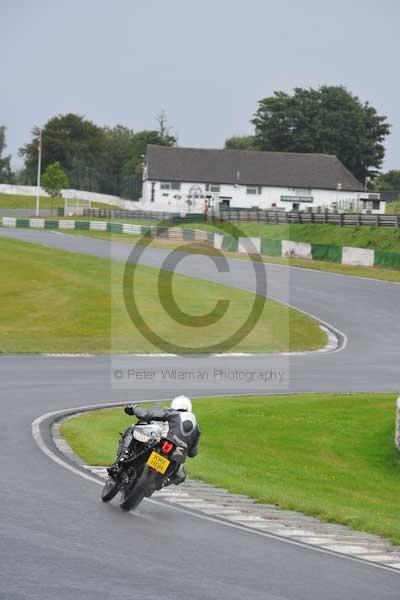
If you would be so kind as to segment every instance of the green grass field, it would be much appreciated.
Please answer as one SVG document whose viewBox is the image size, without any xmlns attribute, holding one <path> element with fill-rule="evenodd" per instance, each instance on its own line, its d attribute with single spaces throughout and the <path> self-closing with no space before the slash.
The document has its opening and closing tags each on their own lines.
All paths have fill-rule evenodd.
<svg viewBox="0 0 400 600">
<path fill-rule="evenodd" d="M 0 214 L 2 209 L 28 209 L 34 211 L 36 207 L 36 197 L 30 196 L 6 194 L 0 193 Z M 64 202 L 63 198 L 55 198 L 52 202 L 51 198 L 42 196 L 40 199 L 40 209 L 49 209 L 53 208 L 54 210 L 58 207 L 64 207 Z M 97 203 L 92 203 L 92 208 L 116 208 L 110 205 Z"/>
<path fill-rule="evenodd" d="M 400 526 L 398 500 L 400 493 L 400 456 L 394 446 L 395 394 L 388 394 L 316 395 L 227 398 L 220 399 L 206 398 L 193 402 L 202 430 L 199 456 L 187 463 L 191 476 L 228 489 L 234 492 L 247 494 L 261 502 L 273 503 L 287 509 L 298 510 L 325 520 L 345 524 L 359 530 L 373 532 L 400 543 Z M 66 421 L 62 424 L 62 432 L 72 447 L 89 465 L 110 464 L 114 458 L 119 433 L 133 421 L 119 409 L 99 411 Z"/>
<path fill-rule="evenodd" d="M 91 352 L 95 353 L 120 352 L 160 352 L 160 348 L 153 346 L 130 320 L 124 305 L 122 291 L 123 263 L 66 252 L 0 237 L 0 274 L 2 282 L 0 296 L 0 352 Z M 235 331 L 244 320 L 243 315 L 249 314 L 254 301 L 254 295 L 245 291 L 174 274 L 172 285 L 175 298 L 183 311 L 195 316 L 205 314 L 213 309 L 219 299 L 227 299 L 231 302 L 226 313 L 216 324 L 196 328 L 178 323 L 165 313 L 158 296 L 158 270 L 139 265 L 136 277 L 135 298 L 145 321 L 151 324 L 157 333 L 168 341 L 182 345 L 189 353 L 192 344 L 202 348 L 225 341 L 227 332 Z M 315 321 L 298 312 L 268 300 L 259 321 L 246 338 L 235 347 L 234 351 L 263 352 L 314 349 L 322 347 L 326 342 L 326 336 Z"/>
</svg>

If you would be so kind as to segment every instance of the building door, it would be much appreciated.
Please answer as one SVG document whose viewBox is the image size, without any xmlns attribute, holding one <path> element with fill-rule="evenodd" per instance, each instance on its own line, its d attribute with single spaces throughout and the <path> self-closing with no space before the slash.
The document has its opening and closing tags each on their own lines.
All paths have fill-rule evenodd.
<svg viewBox="0 0 400 600">
<path fill-rule="evenodd" d="M 229 209 L 230 205 L 230 202 L 231 198 L 220 198 L 219 208 L 223 210 L 225 209 Z"/>
</svg>

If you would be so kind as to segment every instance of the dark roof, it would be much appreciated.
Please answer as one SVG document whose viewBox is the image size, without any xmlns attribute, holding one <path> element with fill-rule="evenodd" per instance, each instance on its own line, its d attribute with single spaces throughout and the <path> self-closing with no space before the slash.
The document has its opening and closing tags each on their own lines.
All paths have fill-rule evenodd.
<svg viewBox="0 0 400 600">
<path fill-rule="evenodd" d="M 363 187 L 360 183 L 335 156 L 323 154 L 294 153 L 251 151 L 188 148 L 147 145 L 148 180 L 156 180 L 201 183 L 257 185 L 322 189 L 336 189 L 338 183 L 342 183 L 342 189 L 346 191 L 362 191 Z"/>
</svg>

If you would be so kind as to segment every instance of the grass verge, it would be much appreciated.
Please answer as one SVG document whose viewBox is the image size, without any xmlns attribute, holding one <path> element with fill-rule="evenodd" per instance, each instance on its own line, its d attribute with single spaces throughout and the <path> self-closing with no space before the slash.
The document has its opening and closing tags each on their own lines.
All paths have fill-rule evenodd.
<svg viewBox="0 0 400 600">
<path fill-rule="evenodd" d="M 400 271 L 385 269 L 377 267 L 369 267 L 345 265 L 324 261 L 320 261 L 292 258 L 271 257 L 263 255 L 255 259 L 270 264 L 277 264 L 320 271 L 328 272 L 352 276 L 371 278 L 384 281 L 395 282 L 400 282 Z M 68 235 L 82 235 L 98 239 L 103 239 L 109 241 L 116 241 L 134 245 L 141 242 L 142 237 L 137 235 L 127 234 L 120 234 L 101 231 L 68 230 Z M 169 249 L 181 249 L 185 252 L 185 246 L 188 242 L 181 242 L 170 239 L 155 238 L 151 242 L 151 247 Z M 243 260 L 250 260 L 246 254 L 236 252 L 222 252 L 228 258 L 235 258 Z M 196 251 L 205 255 L 221 253 L 215 252 L 212 246 L 204 244 L 204 248 Z"/>
<path fill-rule="evenodd" d="M 198 458 L 187 461 L 190 475 L 237 493 L 244 493 L 262 502 L 267 502 L 316 516 L 326 521 L 341 523 L 358 530 L 377 533 L 400 545 L 400 521 L 398 517 L 398 500 L 400 493 L 400 457 L 394 446 L 394 394 L 381 394 L 314 395 L 231 398 L 204 398 L 193 403 L 203 432 Z M 75 452 L 91 465 L 103 465 L 113 462 L 119 433 L 131 423 L 120 408 L 89 413 L 64 422 L 61 431 Z"/>
<path fill-rule="evenodd" d="M 307 242 L 311 243 L 374 249 L 378 249 L 393 252 L 400 252 L 400 229 L 388 227 L 350 226 L 339 227 L 335 225 L 305 224 L 267 224 L 259 222 L 232 222 L 233 227 L 238 229 L 243 236 L 256 237 L 264 237 L 271 240 L 290 240 L 298 242 Z M 224 234 L 224 230 L 211 223 L 193 221 L 188 223 L 178 223 L 177 227 L 219 232 Z M 133 223 L 144 225 L 155 225 L 162 226 L 163 222 L 146 219 L 128 219 L 111 219 L 115 222 Z M 229 221 L 221 224 L 229 235 Z M 235 228 L 232 235 L 236 235 Z"/>
<path fill-rule="evenodd" d="M 340 227 L 335 225 L 303 224 L 282 224 L 276 225 L 253 222 L 232 223 L 246 236 L 263 237 L 273 240 L 285 240 L 342 246 L 376 249 L 394 252 L 400 252 L 400 229 L 387 227 L 351 226 Z M 212 224 L 198 223 L 192 228 L 217 230 Z"/>
<path fill-rule="evenodd" d="M 38 245 L 0 237 L 0 275 L 2 283 L 0 295 L 0 352 L 88 352 L 93 353 L 124 352 L 160 352 L 140 332 L 130 319 L 123 300 L 123 263 L 48 248 Z M 196 328 L 196 346 L 205 348 L 225 340 L 227 332 L 235 331 L 251 311 L 255 295 L 238 289 L 176 274 L 172 280 L 173 293 L 182 311 L 195 316 L 209 313 L 216 306 L 218 299 L 228 299 L 230 303 L 226 314 L 214 324 Z M 326 343 L 326 336 L 315 321 L 298 312 L 267 299 L 261 317 L 247 337 L 235 347 L 234 351 L 251 352 L 276 352 L 292 350 L 318 349 Z M 193 326 L 182 324 L 168 316 L 160 302 L 158 290 L 158 270 L 139 265 L 135 279 L 135 298 L 144 319 L 157 333 L 168 341 L 180 344 L 189 352 L 193 341 Z"/>
</svg>

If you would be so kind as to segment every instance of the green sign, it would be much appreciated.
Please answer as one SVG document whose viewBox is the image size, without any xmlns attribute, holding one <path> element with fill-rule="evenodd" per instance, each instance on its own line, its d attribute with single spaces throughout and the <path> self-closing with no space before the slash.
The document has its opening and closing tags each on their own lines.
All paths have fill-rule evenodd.
<svg viewBox="0 0 400 600">
<path fill-rule="evenodd" d="M 293 202 L 297 203 L 304 202 L 313 202 L 313 197 L 311 196 L 282 196 L 280 197 L 281 201 Z"/>
</svg>

